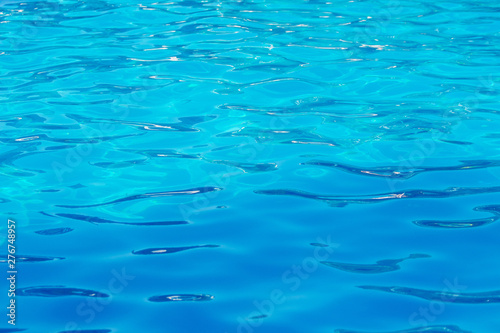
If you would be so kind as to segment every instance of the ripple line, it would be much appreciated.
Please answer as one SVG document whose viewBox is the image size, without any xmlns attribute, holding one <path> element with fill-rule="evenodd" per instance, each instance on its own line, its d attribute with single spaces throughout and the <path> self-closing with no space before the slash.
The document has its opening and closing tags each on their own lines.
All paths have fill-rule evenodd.
<svg viewBox="0 0 500 333">
<path fill-rule="evenodd" d="M 399 263 L 406 260 L 410 259 L 423 258 L 428 258 L 431 256 L 424 254 L 412 254 L 406 258 L 398 259 L 390 259 L 377 261 L 376 264 L 356 264 L 325 261 L 319 262 L 325 265 L 331 267 L 341 270 L 353 273 L 370 274 L 386 273 L 387 272 L 395 271 L 400 269 Z"/>
<path fill-rule="evenodd" d="M 58 213 L 54 216 L 58 216 L 71 219 L 83 221 L 88 222 L 95 224 L 99 224 L 103 223 L 114 224 L 128 225 L 139 226 L 158 226 L 173 225 L 177 225 L 190 224 L 186 221 L 169 221 L 147 222 L 126 222 L 114 221 L 85 215 L 73 214 L 62 213 Z M 41 213 L 45 215 L 51 216 L 52 215 L 42 212 Z"/>
<path fill-rule="evenodd" d="M 173 294 L 171 295 L 151 296 L 148 300 L 152 302 L 175 302 L 196 301 L 196 302 L 203 301 L 210 301 L 214 299 L 214 296 L 206 294 Z"/>
<path fill-rule="evenodd" d="M 393 286 L 389 287 L 383 286 L 375 286 L 367 285 L 365 286 L 358 286 L 358 288 L 381 291 L 412 296 L 433 301 L 439 301 L 451 303 L 481 304 L 500 303 L 500 290 L 494 291 L 471 293 L 463 293 L 444 291 L 435 291 L 405 287 Z"/>
<path fill-rule="evenodd" d="M 424 227 L 447 228 L 470 228 L 479 227 L 493 223 L 500 219 L 500 205 L 490 205 L 486 206 L 474 207 L 474 211 L 481 211 L 493 213 L 496 216 L 490 217 L 477 219 L 457 220 L 448 220 L 444 221 L 434 220 L 417 220 L 412 222 L 419 226 Z"/>
<path fill-rule="evenodd" d="M 384 202 L 389 200 L 408 199 L 450 198 L 455 197 L 500 192 L 500 186 L 495 187 L 471 188 L 451 187 L 441 191 L 433 190 L 408 190 L 396 193 L 386 193 L 366 195 L 348 195 L 344 196 L 334 195 L 321 195 L 302 191 L 282 189 L 262 190 L 255 190 L 254 193 L 268 195 L 274 195 L 293 196 L 322 201 L 326 202 L 335 207 L 343 207 L 349 204 L 363 204 Z"/>
<path fill-rule="evenodd" d="M 156 248 L 151 248 L 140 250 L 136 250 L 132 251 L 133 254 L 142 255 L 148 255 L 165 254 L 169 254 L 187 250 L 198 248 L 215 248 L 220 246 L 218 245 L 198 245 L 196 246 L 178 247 Z"/>
<path fill-rule="evenodd" d="M 41 262 L 57 260 L 62 260 L 66 258 L 62 257 L 54 257 L 40 256 L 20 255 L 16 255 L 16 258 L 15 258 L 17 262 Z M 0 263 L 4 263 L 8 262 L 8 256 L 6 255 L 1 255 L 0 258 Z"/>
<path fill-rule="evenodd" d="M 313 160 L 300 164 L 303 165 L 313 165 L 339 169 L 339 170 L 359 175 L 399 179 L 400 178 L 407 179 L 426 172 L 447 171 L 456 171 L 480 169 L 500 166 L 500 161 L 475 160 L 471 161 L 459 161 L 462 163 L 456 166 L 442 167 L 424 167 L 410 168 L 399 166 L 385 166 L 368 168 L 364 167 L 363 168 L 357 167 L 347 164 L 318 160 Z"/>
<path fill-rule="evenodd" d="M 38 287 L 30 287 L 18 289 L 16 296 L 27 296 L 50 297 L 80 296 L 86 297 L 105 298 L 110 297 L 107 294 L 96 291 L 86 289 L 74 288 L 70 288 L 62 286 L 42 286 Z"/>
<path fill-rule="evenodd" d="M 190 189 L 174 191 L 159 192 L 155 192 L 130 196 L 108 202 L 86 205 L 56 205 L 56 207 L 71 208 L 86 208 L 102 206 L 120 203 L 135 200 L 145 199 L 152 198 L 161 197 L 174 196 L 193 195 L 205 193 L 222 190 L 222 188 L 214 187 L 199 187 Z"/>
<path fill-rule="evenodd" d="M 442 325 L 438 326 L 428 326 L 403 330 L 394 331 L 388 332 L 377 332 L 380 333 L 473 333 L 469 331 L 462 330 L 462 329 L 455 325 Z M 334 333 L 371 333 L 364 331 L 359 331 L 343 329 L 337 329 Z M 376 332 L 370 332 L 373 333 L 378 333 Z"/>
</svg>

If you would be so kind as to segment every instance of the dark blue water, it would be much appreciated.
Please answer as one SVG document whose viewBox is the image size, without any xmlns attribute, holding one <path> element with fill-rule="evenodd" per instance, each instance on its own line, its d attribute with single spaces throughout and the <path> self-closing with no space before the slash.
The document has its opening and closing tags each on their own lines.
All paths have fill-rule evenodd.
<svg viewBox="0 0 500 333">
<path fill-rule="evenodd" d="M 16 222 L 16 326 L 8 324 L 8 282 L 3 278 L 0 332 L 23 331 L 37 333 L 78 332 L 323 333 L 373 332 L 500 333 L 499 221 L 500 217 L 500 34 L 500 4 L 496 1 L 177 1 L 167 2 L 99 1 L 6 1 L 0 3 L 0 185 L 2 275 L 8 276 L 8 217 Z"/>
</svg>

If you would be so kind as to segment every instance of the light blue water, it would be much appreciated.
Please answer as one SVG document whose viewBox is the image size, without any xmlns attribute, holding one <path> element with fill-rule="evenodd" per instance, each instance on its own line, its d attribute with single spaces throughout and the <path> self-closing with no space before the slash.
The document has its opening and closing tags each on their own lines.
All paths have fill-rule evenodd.
<svg viewBox="0 0 500 333">
<path fill-rule="evenodd" d="M 1 1 L 0 20 L 0 185 L 2 268 L 7 275 L 7 218 L 17 222 L 17 326 L 7 324 L 7 282 L 2 278 L 1 332 L 13 332 L 13 328 L 36 333 L 77 332 L 323 333 L 346 332 L 500 332 L 499 222 L 500 214 L 500 109 L 499 94 L 500 44 L 499 1 L 176 1 L 168 2 L 98 1 L 21 1 Z"/>
</svg>

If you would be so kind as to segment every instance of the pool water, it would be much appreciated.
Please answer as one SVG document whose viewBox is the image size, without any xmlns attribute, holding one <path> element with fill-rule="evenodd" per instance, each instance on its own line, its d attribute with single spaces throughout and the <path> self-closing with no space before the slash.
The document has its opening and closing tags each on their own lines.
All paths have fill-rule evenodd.
<svg viewBox="0 0 500 333">
<path fill-rule="evenodd" d="M 500 333 L 500 276 L 498 235 L 500 231 L 500 4 L 495 1 L 392 0 L 336 1 L 199 1 L 143 2 L 107 0 L 55 1 L 1 0 L 0 41 L 0 184 L 2 266 L 7 276 L 7 230 L 9 217 L 16 222 L 16 326 L 8 324 L 8 280 L 1 283 L 4 311 L 0 332 L 149 332 L 254 333 L 353 332 Z"/>
</svg>

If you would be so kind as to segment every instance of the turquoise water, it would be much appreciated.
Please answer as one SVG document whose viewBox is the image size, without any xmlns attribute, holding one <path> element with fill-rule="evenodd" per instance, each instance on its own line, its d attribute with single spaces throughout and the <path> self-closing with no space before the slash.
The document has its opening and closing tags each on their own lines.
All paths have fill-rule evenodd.
<svg viewBox="0 0 500 333">
<path fill-rule="evenodd" d="M 7 276 L 7 218 L 16 220 L 17 293 L 16 326 L 10 325 L 3 311 L 0 332 L 107 332 L 336 333 L 361 332 L 500 332 L 500 278 L 498 237 L 500 212 L 500 87 L 500 4 L 495 1 L 178 1 L 166 2 L 98 1 L 1 1 L 0 40 L 0 184 L 2 268 Z M 1 288 L 3 309 L 8 305 L 6 279 Z"/>
</svg>

